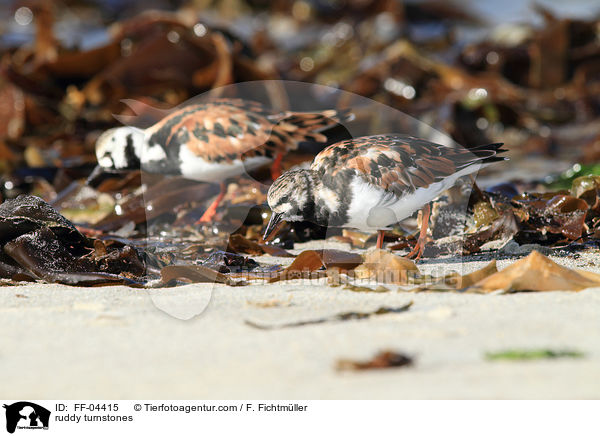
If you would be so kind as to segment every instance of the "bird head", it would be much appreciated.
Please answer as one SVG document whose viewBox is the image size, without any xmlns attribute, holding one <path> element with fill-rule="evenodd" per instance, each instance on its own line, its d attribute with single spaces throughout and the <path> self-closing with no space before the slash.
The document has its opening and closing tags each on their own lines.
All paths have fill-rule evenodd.
<svg viewBox="0 0 600 436">
<path fill-rule="evenodd" d="M 105 132 L 97 139 L 96 146 L 96 154 L 98 165 L 104 169 L 109 170 L 139 169 L 143 142 L 144 142 L 144 134 L 143 130 L 133 127 L 128 126 L 110 129 Z"/>
<path fill-rule="evenodd" d="M 267 238 L 281 221 L 286 221 L 290 222 L 310 220 L 314 213 L 314 191 L 316 183 L 316 176 L 312 170 L 297 170 L 289 171 L 280 176 L 270 187 L 267 196 L 267 202 L 272 211 L 271 217 L 264 234 L 263 239 Z"/>
</svg>

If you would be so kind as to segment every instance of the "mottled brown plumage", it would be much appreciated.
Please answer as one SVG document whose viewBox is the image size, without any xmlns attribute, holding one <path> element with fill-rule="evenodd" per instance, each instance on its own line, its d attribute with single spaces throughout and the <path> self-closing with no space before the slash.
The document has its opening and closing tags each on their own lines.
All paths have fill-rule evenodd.
<svg viewBox="0 0 600 436">
<path fill-rule="evenodd" d="M 310 221 L 323 226 L 344 227 L 379 231 L 377 246 L 381 248 L 383 244 L 383 230 L 409 216 L 419 209 L 423 209 L 423 223 L 417 244 L 409 256 L 419 258 L 423 253 L 430 207 L 429 203 L 454 184 L 462 176 L 475 173 L 481 166 L 503 160 L 498 154 L 504 152 L 500 144 L 483 145 L 468 149 L 461 147 L 445 146 L 411 136 L 399 134 L 387 134 L 361 137 L 339 142 L 327 147 L 316 156 L 310 168 L 288 171 L 276 180 L 269 190 L 267 199 L 273 213 L 265 232 L 266 239 L 281 220 L 294 221 Z"/>
<path fill-rule="evenodd" d="M 320 131 L 350 119 L 352 115 L 347 111 L 326 110 L 314 113 L 292 112 L 275 112 L 256 102 L 239 99 L 216 99 L 209 102 L 185 106 L 167 115 L 159 122 L 144 130 L 130 126 L 111 129 L 101 134 L 96 143 L 96 153 L 99 171 L 128 170 L 139 168 L 146 172 L 182 176 L 190 179 L 207 182 L 223 182 L 229 178 L 239 176 L 246 172 L 272 162 L 271 171 L 274 179 L 280 175 L 282 158 L 287 151 L 297 148 L 299 142 L 306 141 L 326 142 L 327 138 Z M 217 199 L 200 220 L 208 222 L 212 219 L 217 207 L 225 192 L 225 184 L 221 183 L 221 191 Z M 95 170 L 90 179 L 97 176 Z"/>
<path fill-rule="evenodd" d="M 471 148 L 445 146 L 411 136 L 399 134 L 388 134 L 361 137 L 339 142 L 326 148 L 315 157 L 311 168 L 323 177 L 335 177 L 343 171 L 351 170 L 368 183 L 400 196 L 428 186 L 454 174 L 467 166 L 484 162 L 486 163 L 504 159 L 495 155 L 506 150 L 499 149 L 502 144 L 494 144 Z"/>
<path fill-rule="evenodd" d="M 186 146 L 196 155 L 209 162 L 230 162 L 235 159 L 257 156 L 271 157 L 297 147 L 298 142 L 303 141 L 325 142 L 327 138 L 319 131 L 346 119 L 347 113 L 330 110 L 317 113 L 283 112 L 275 113 L 256 102 L 238 99 L 219 99 L 206 103 L 187 106 L 169 115 L 146 131 L 149 145 L 158 144 L 167 149 L 174 147 Z"/>
</svg>

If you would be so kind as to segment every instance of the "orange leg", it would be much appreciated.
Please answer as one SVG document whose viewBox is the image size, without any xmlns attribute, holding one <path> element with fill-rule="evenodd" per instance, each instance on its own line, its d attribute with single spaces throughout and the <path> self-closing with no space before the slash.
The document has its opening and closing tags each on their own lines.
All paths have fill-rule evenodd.
<svg viewBox="0 0 600 436">
<path fill-rule="evenodd" d="M 218 207 L 220 203 L 224 197 L 226 193 L 226 186 L 224 182 L 220 182 L 220 191 L 218 195 L 211 205 L 207 209 L 199 220 L 194 224 L 207 223 L 212 221 L 216 213 Z"/>
<path fill-rule="evenodd" d="M 273 181 L 275 181 L 282 173 L 282 165 L 283 153 L 279 153 L 275 158 L 271 167 L 271 176 Z"/>
<path fill-rule="evenodd" d="M 431 209 L 430 204 L 427 204 L 423 209 L 421 226 L 420 233 L 418 240 L 413 249 L 406 257 L 409 258 L 414 258 L 415 260 L 419 260 L 424 252 L 425 246 L 430 215 Z"/>
<path fill-rule="evenodd" d="M 386 231 L 380 230 L 379 229 L 378 234 L 376 248 L 378 249 L 382 249 L 383 247 L 385 232 Z"/>
</svg>

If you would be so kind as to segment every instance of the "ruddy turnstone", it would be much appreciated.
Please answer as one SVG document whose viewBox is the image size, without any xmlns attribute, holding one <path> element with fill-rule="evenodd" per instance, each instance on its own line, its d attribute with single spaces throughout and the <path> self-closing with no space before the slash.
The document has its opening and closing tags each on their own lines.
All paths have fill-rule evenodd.
<svg viewBox="0 0 600 436">
<path fill-rule="evenodd" d="M 384 229 L 410 216 L 423 207 L 423 220 L 417 244 L 408 256 L 420 258 L 423 252 L 430 211 L 429 203 L 450 187 L 462 176 L 476 172 L 480 167 L 506 159 L 497 155 L 505 151 L 500 143 L 478 146 L 470 149 L 445 146 L 400 133 L 360 137 L 339 142 L 327 147 L 316 156 L 309 169 L 287 171 L 270 186 L 267 199 L 273 213 L 262 238 L 267 239 L 280 221 L 309 221 L 325 226 L 354 228 L 366 231 L 378 231 L 377 247 L 382 249 Z"/>
<path fill-rule="evenodd" d="M 199 221 L 206 222 L 212 219 L 225 193 L 225 180 L 271 162 L 273 179 L 280 175 L 281 159 L 286 151 L 296 148 L 300 141 L 326 142 L 326 136 L 319 132 L 351 117 L 348 111 L 327 110 L 315 113 L 293 112 L 274 113 L 258 102 L 239 99 L 217 99 L 210 102 L 186 106 L 168 115 L 154 125 L 144 130 L 128 126 L 111 129 L 103 133 L 97 140 L 96 149 L 99 170 L 119 170 L 140 169 L 153 173 L 177 175 L 204 182 L 220 182 L 221 192 Z"/>
</svg>

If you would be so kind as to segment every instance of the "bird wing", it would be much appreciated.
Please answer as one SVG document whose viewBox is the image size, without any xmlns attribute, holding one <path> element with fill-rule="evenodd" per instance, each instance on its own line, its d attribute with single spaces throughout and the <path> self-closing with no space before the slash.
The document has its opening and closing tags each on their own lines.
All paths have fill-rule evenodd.
<svg viewBox="0 0 600 436">
<path fill-rule="evenodd" d="M 148 143 L 159 145 L 167 150 L 185 145 L 195 154 L 200 156 L 209 161 L 230 161 L 236 159 L 254 150 L 258 155 L 268 142 L 273 123 L 267 118 L 268 114 L 260 104 L 241 100 L 226 99 L 213 101 L 208 103 L 186 106 L 172 113 L 147 130 Z"/>
<path fill-rule="evenodd" d="M 315 157 L 311 167 L 323 177 L 336 177 L 344 171 L 352 171 L 370 184 L 400 196 L 428 186 L 433 183 L 438 182 L 468 166 L 503 159 L 496 157 L 496 153 L 506 151 L 499 148 L 502 144 L 494 144 L 467 149 L 462 147 L 449 147 L 411 136 L 398 134 L 389 134 L 355 138 L 336 143 L 326 148 Z"/>
<path fill-rule="evenodd" d="M 167 149 L 180 146 L 185 144 L 191 151 L 209 161 L 228 161 L 256 156 L 272 157 L 287 150 L 296 148 L 298 142 L 307 140 L 319 142 L 323 142 L 327 139 L 319 131 L 336 123 L 347 116 L 347 111 L 340 112 L 332 110 L 315 113 L 283 112 L 274 114 L 259 103 L 240 99 L 219 99 L 207 103 L 187 106 L 171 114 L 147 130 L 148 144 L 156 143 Z"/>
</svg>

